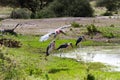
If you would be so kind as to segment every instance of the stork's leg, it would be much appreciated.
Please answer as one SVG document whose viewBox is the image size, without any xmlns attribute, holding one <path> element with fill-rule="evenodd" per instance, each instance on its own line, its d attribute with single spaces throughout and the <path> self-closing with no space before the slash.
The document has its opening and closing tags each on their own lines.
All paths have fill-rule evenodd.
<svg viewBox="0 0 120 80">
<path fill-rule="evenodd" d="M 61 59 L 62 56 L 63 50 L 61 50 L 60 57 Z"/>
<path fill-rule="evenodd" d="M 81 42 L 79 45 L 79 48 L 82 48 Z"/>
<path fill-rule="evenodd" d="M 80 43 L 80 48 L 82 48 L 81 44 Z"/>
<path fill-rule="evenodd" d="M 62 56 L 62 51 L 60 54 L 60 59 Z"/>
</svg>

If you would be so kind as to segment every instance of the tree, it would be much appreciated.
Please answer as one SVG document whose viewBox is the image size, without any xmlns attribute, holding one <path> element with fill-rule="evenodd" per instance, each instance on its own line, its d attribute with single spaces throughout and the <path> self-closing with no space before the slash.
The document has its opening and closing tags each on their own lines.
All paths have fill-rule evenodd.
<svg viewBox="0 0 120 80">
<path fill-rule="evenodd" d="M 47 5 L 45 4 L 48 4 L 54 0 L 0 0 L 0 5 L 2 6 L 6 6 L 15 7 L 26 8 L 30 10 L 30 12 L 31 10 L 33 14 L 34 12 L 34 14 L 39 10 L 40 10 L 45 6 Z"/>
<path fill-rule="evenodd" d="M 0 5 L 3 6 L 9 6 L 13 7 L 18 6 L 17 0 L 0 0 Z"/>
<path fill-rule="evenodd" d="M 91 6 L 90 5 L 88 0 L 55 0 L 50 4 L 49 9 L 50 9 L 55 13 L 57 17 L 69 16 L 78 17 L 88 17 L 93 16 L 93 10 Z"/>
<path fill-rule="evenodd" d="M 97 2 L 97 6 L 102 6 L 106 7 L 108 11 L 116 11 L 120 9 L 120 0 L 98 0 Z"/>
</svg>

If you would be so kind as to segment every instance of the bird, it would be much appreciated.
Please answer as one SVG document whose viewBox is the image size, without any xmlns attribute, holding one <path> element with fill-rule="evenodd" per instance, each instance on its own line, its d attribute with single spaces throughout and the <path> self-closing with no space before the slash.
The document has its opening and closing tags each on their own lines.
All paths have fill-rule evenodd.
<svg viewBox="0 0 120 80">
<path fill-rule="evenodd" d="M 69 43 L 65 43 L 60 45 L 57 49 L 58 50 L 62 49 L 63 48 L 67 48 L 69 46 L 73 47 L 72 43 L 71 42 Z"/>
<path fill-rule="evenodd" d="M 47 46 L 46 51 L 46 56 L 49 56 L 51 51 L 55 49 L 55 40 L 54 40 Z"/>
<path fill-rule="evenodd" d="M 41 37 L 39 40 L 41 42 L 48 40 L 48 38 L 52 35 L 56 33 L 53 32 L 51 32 L 42 36 Z"/>
<path fill-rule="evenodd" d="M 81 36 L 77 38 L 79 39 L 76 40 L 76 44 L 75 44 L 77 47 L 78 43 L 79 43 L 84 39 L 86 38 L 83 36 Z"/>
<path fill-rule="evenodd" d="M 68 28 L 72 25 L 66 25 L 64 26 L 63 26 L 54 30 L 53 32 L 50 32 L 40 37 L 39 41 L 42 42 L 48 40 L 51 35 L 55 35 L 54 36 L 55 39 L 57 35 L 61 33 L 65 35 L 67 34 L 63 31 L 63 29 Z"/>
<path fill-rule="evenodd" d="M 67 34 L 61 29 L 56 29 L 54 34 L 54 38 L 56 38 L 57 35 L 61 33 L 65 35 Z"/>
<path fill-rule="evenodd" d="M 14 31 L 20 24 L 20 26 L 23 25 L 19 23 L 12 29 L 3 29 L 2 32 L 1 30 L 2 34 L 8 33 L 12 35 L 16 35 L 15 36 L 18 34 Z"/>
<path fill-rule="evenodd" d="M 60 49 L 66 48 L 70 46 L 73 47 L 72 43 L 70 41 L 69 43 L 65 43 L 60 45 L 57 49 L 58 50 L 62 50 Z M 62 53 L 61 51 L 60 58 L 62 54 Z"/>
</svg>

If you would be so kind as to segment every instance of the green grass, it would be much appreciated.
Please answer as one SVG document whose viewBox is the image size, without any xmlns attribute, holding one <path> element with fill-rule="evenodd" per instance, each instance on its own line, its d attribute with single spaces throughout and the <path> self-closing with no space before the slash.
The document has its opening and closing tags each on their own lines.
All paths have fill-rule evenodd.
<svg viewBox="0 0 120 80">
<path fill-rule="evenodd" d="M 78 28 L 83 26 L 78 23 L 74 22 L 72 22 L 71 24 L 74 28 Z"/>
<path fill-rule="evenodd" d="M 91 72 L 95 75 L 96 79 L 97 80 L 119 80 L 120 79 L 120 75 L 119 72 L 107 72 L 97 71 L 93 71 Z"/>
<path fill-rule="evenodd" d="M 65 58 L 61 58 L 50 55 L 48 58 L 48 60 L 45 60 L 45 54 L 46 46 L 49 44 L 50 40 L 43 42 L 39 42 L 39 37 L 37 36 L 24 35 L 26 36 L 19 35 L 18 37 L 11 36 L 9 35 L 7 36 L 3 36 L 6 38 L 11 38 L 19 41 L 23 44 L 21 48 L 11 48 L 3 47 L 1 55 L 2 53 L 4 57 L 4 59 L 0 57 L 0 66 L 2 66 L 6 69 L 2 69 L 4 68 L 0 67 L 0 73 L 1 74 L 0 77 L 1 80 L 35 80 L 85 80 L 88 74 L 86 70 L 88 67 L 89 65 L 89 73 L 90 73 L 94 76 L 96 80 L 105 80 L 109 79 L 114 80 L 119 80 L 120 75 L 119 75 L 120 73 L 116 72 L 106 72 L 102 69 L 107 69 L 107 66 L 104 65 L 100 63 L 91 63 L 77 62 L 76 60 L 72 59 Z M 74 45 L 76 40 L 72 39 L 58 39 L 56 40 L 56 44 L 57 48 L 60 44 L 67 42 L 72 42 Z M 102 43 L 90 41 L 87 40 L 87 41 L 82 42 L 82 45 L 86 46 L 95 45 L 104 45 L 107 43 Z M 4 62 L 1 61 L 3 60 Z M 76 48 L 75 46 L 74 48 Z"/>
<path fill-rule="evenodd" d="M 119 32 L 120 34 L 120 28 L 118 27 L 113 27 L 108 26 L 104 27 L 99 27 L 99 29 L 102 33 L 104 37 L 110 37 L 111 32 L 114 36 L 114 37 L 119 38 L 120 38 Z"/>
<path fill-rule="evenodd" d="M 86 46 L 104 46 L 102 45 L 107 46 L 111 46 L 116 44 L 110 43 L 105 42 L 107 43 L 104 42 L 100 42 L 89 40 L 82 42 L 81 45 Z"/>
</svg>

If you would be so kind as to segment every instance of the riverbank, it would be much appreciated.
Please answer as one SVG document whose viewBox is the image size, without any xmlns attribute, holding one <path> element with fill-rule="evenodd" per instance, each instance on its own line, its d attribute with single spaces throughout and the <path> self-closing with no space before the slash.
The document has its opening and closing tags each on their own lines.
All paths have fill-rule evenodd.
<svg viewBox="0 0 120 80">
<path fill-rule="evenodd" d="M 80 47 L 75 47 L 74 45 L 78 36 L 84 35 L 86 39 L 87 40 L 83 40 L 79 46 L 81 45 L 80 52 L 82 48 L 84 51 L 88 47 L 94 47 L 89 50 L 88 48 L 88 52 L 93 50 L 93 52 L 102 51 L 101 48 L 97 48 L 97 46 L 105 46 L 104 49 L 107 46 L 111 46 L 111 51 L 113 46 L 119 46 L 120 44 L 119 39 L 120 41 L 120 34 L 119 36 L 120 31 L 119 24 L 120 26 L 119 19 L 114 19 L 108 18 L 110 19 L 98 18 L 51 18 L 49 19 L 27 20 L 19 19 L 15 20 L 11 19 L 6 19 L 1 22 L 2 26 L 0 27 L 7 29 L 11 29 L 18 23 L 22 23 L 22 26 L 17 27 L 15 31 L 16 32 L 18 33 L 18 36 L 9 35 L 0 36 L 0 38 L 5 38 L 14 39 L 22 44 L 20 48 L 15 48 L 3 47 L 0 54 L 1 54 L 0 59 L 0 66 L 2 66 L 0 69 L 1 79 L 11 79 L 15 80 L 19 79 L 30 80 L 77 80 L 84 80 L 90 75 L 96 79 L 94 80 L 119 80 L 120 78 L 120 72 L 109 72 L 111 66 L 107 66 L 99 62 L 92 62 L 94 63 L 89 62 L 87 63 L 83 61 L 79 61 L 79 62 L 74 59 L 68 58 L 61 58 L 54 56 L 51 55 L 57 53 L 60 53 L 60 51 L 53 51 L 47 59 L 48 59 L 46 62 L 45 57 L 46 48 L 53 38 L 52 37 L 48 40 L 44 42 L 39 42 L 39 38 L 43 35 L 54 30 L 59 27 L 64 25 L 71 24 L 73 21 L 81 26 L 77 28 L 72 27 L 74 33 L 68 30 L 66 30 L 67 36 L 65 35 L 60 34 L 56 39 L 56 48 L 61 44 L 65 43 L 72 42 L 74 47 L 73 49 L 71 48 L 63 50 L 63 52 L 73 51 L 77 53 L 80 50 L 73 50 L 78 48 Z M 92 36 L 87 34 L 87 26 L 85 25 L 91 26 L 91 24 L 95 25 L 95 27 L 102 33 L 97 33 L 96 35 Z"/>
<path fill-rule="evenodd" d="M 61 53 L 57 54 L 59 53 L 53 54 L 56 56 L 64 58 L 72 58 L 78 61 L 91 62 L 100 62 L 106 65 L 111 66 L 111 70 L 108 71 L 118 71 L 119 73 L 120 69 L 120 57 L 119 59 L 120 53 L 119 55 L 120 51 L 120 46 L 90 46 L 88 47 L 81 47 L 76 49 L 72 51 L 70 51 L 66 53 L 62 53 L 62 55 L 60 56 Z"/>
<path fill-rule="evenodd" d="M 0 54 L 4 56 L 2 57 L 0 57 L 0 65 L 4 67 L 6 69 L 5 71 L 2 67 L 0 73 L 2 74 L 0 77 L 3 77 L 0 79 L 11 79 L 15 80 L 19 78 L 19 79 L 30 80 L 44 80 L 48 79 L 53 80 L 67 80 L 67 79 L 71 80 L 75 80 L 79 79 L 84 80 L 88 77 L 89 74 L 95 78 L 95 80 L 105 80 L 109 79 L 118 80 L 120 77 L 120 76 L 119 72 L 109 72 L 110 67 L 105 65 L 98 62 L 88 63 L 83 62 L 85 61 L 81 61 L 79 62 L 74 59 L 66 58 L 61 58 L 53 56 L 52 56 L 55 52 L 59 53 L 59 51 L 56 51 L 50 54 L 50 56 L 47 57 L 47 60 L 45 60 L 45 56 L 46 46 L 49 44 L 50 40 L 49 40 L 45 42 L 39 42 L 39 36 L 23 35 L 18 35 L 17 37 L 8 35 L 9 36 L 2 36 L 5 38 L 11 38 L 21 42 L 22 46 L 19 48 L 12 48 L 4 47 L 3 46 L 2 51 Z M 61 39 L 57 39 L 56 42 L 56 47 L 57 47 L 61 44 L 66 42 L 70 42 L 74 43 L 75 40 L 66 39 L 59 40 Z M 88 44 L 86 40 L 84 43 L 84 44 Z M 67 52 L 68 52 L 68 50 L 64 50 Z M 89 72 L 87 71 L 89 68 Z M 71 47 L 70 50 L 72 51 Z M 1 61 L 3 60 L 4 62 Z M 83 44 L 82 46 L 84 46 Z M 94 47 L 95 49 L 95 46 Z"/>
</svg>

